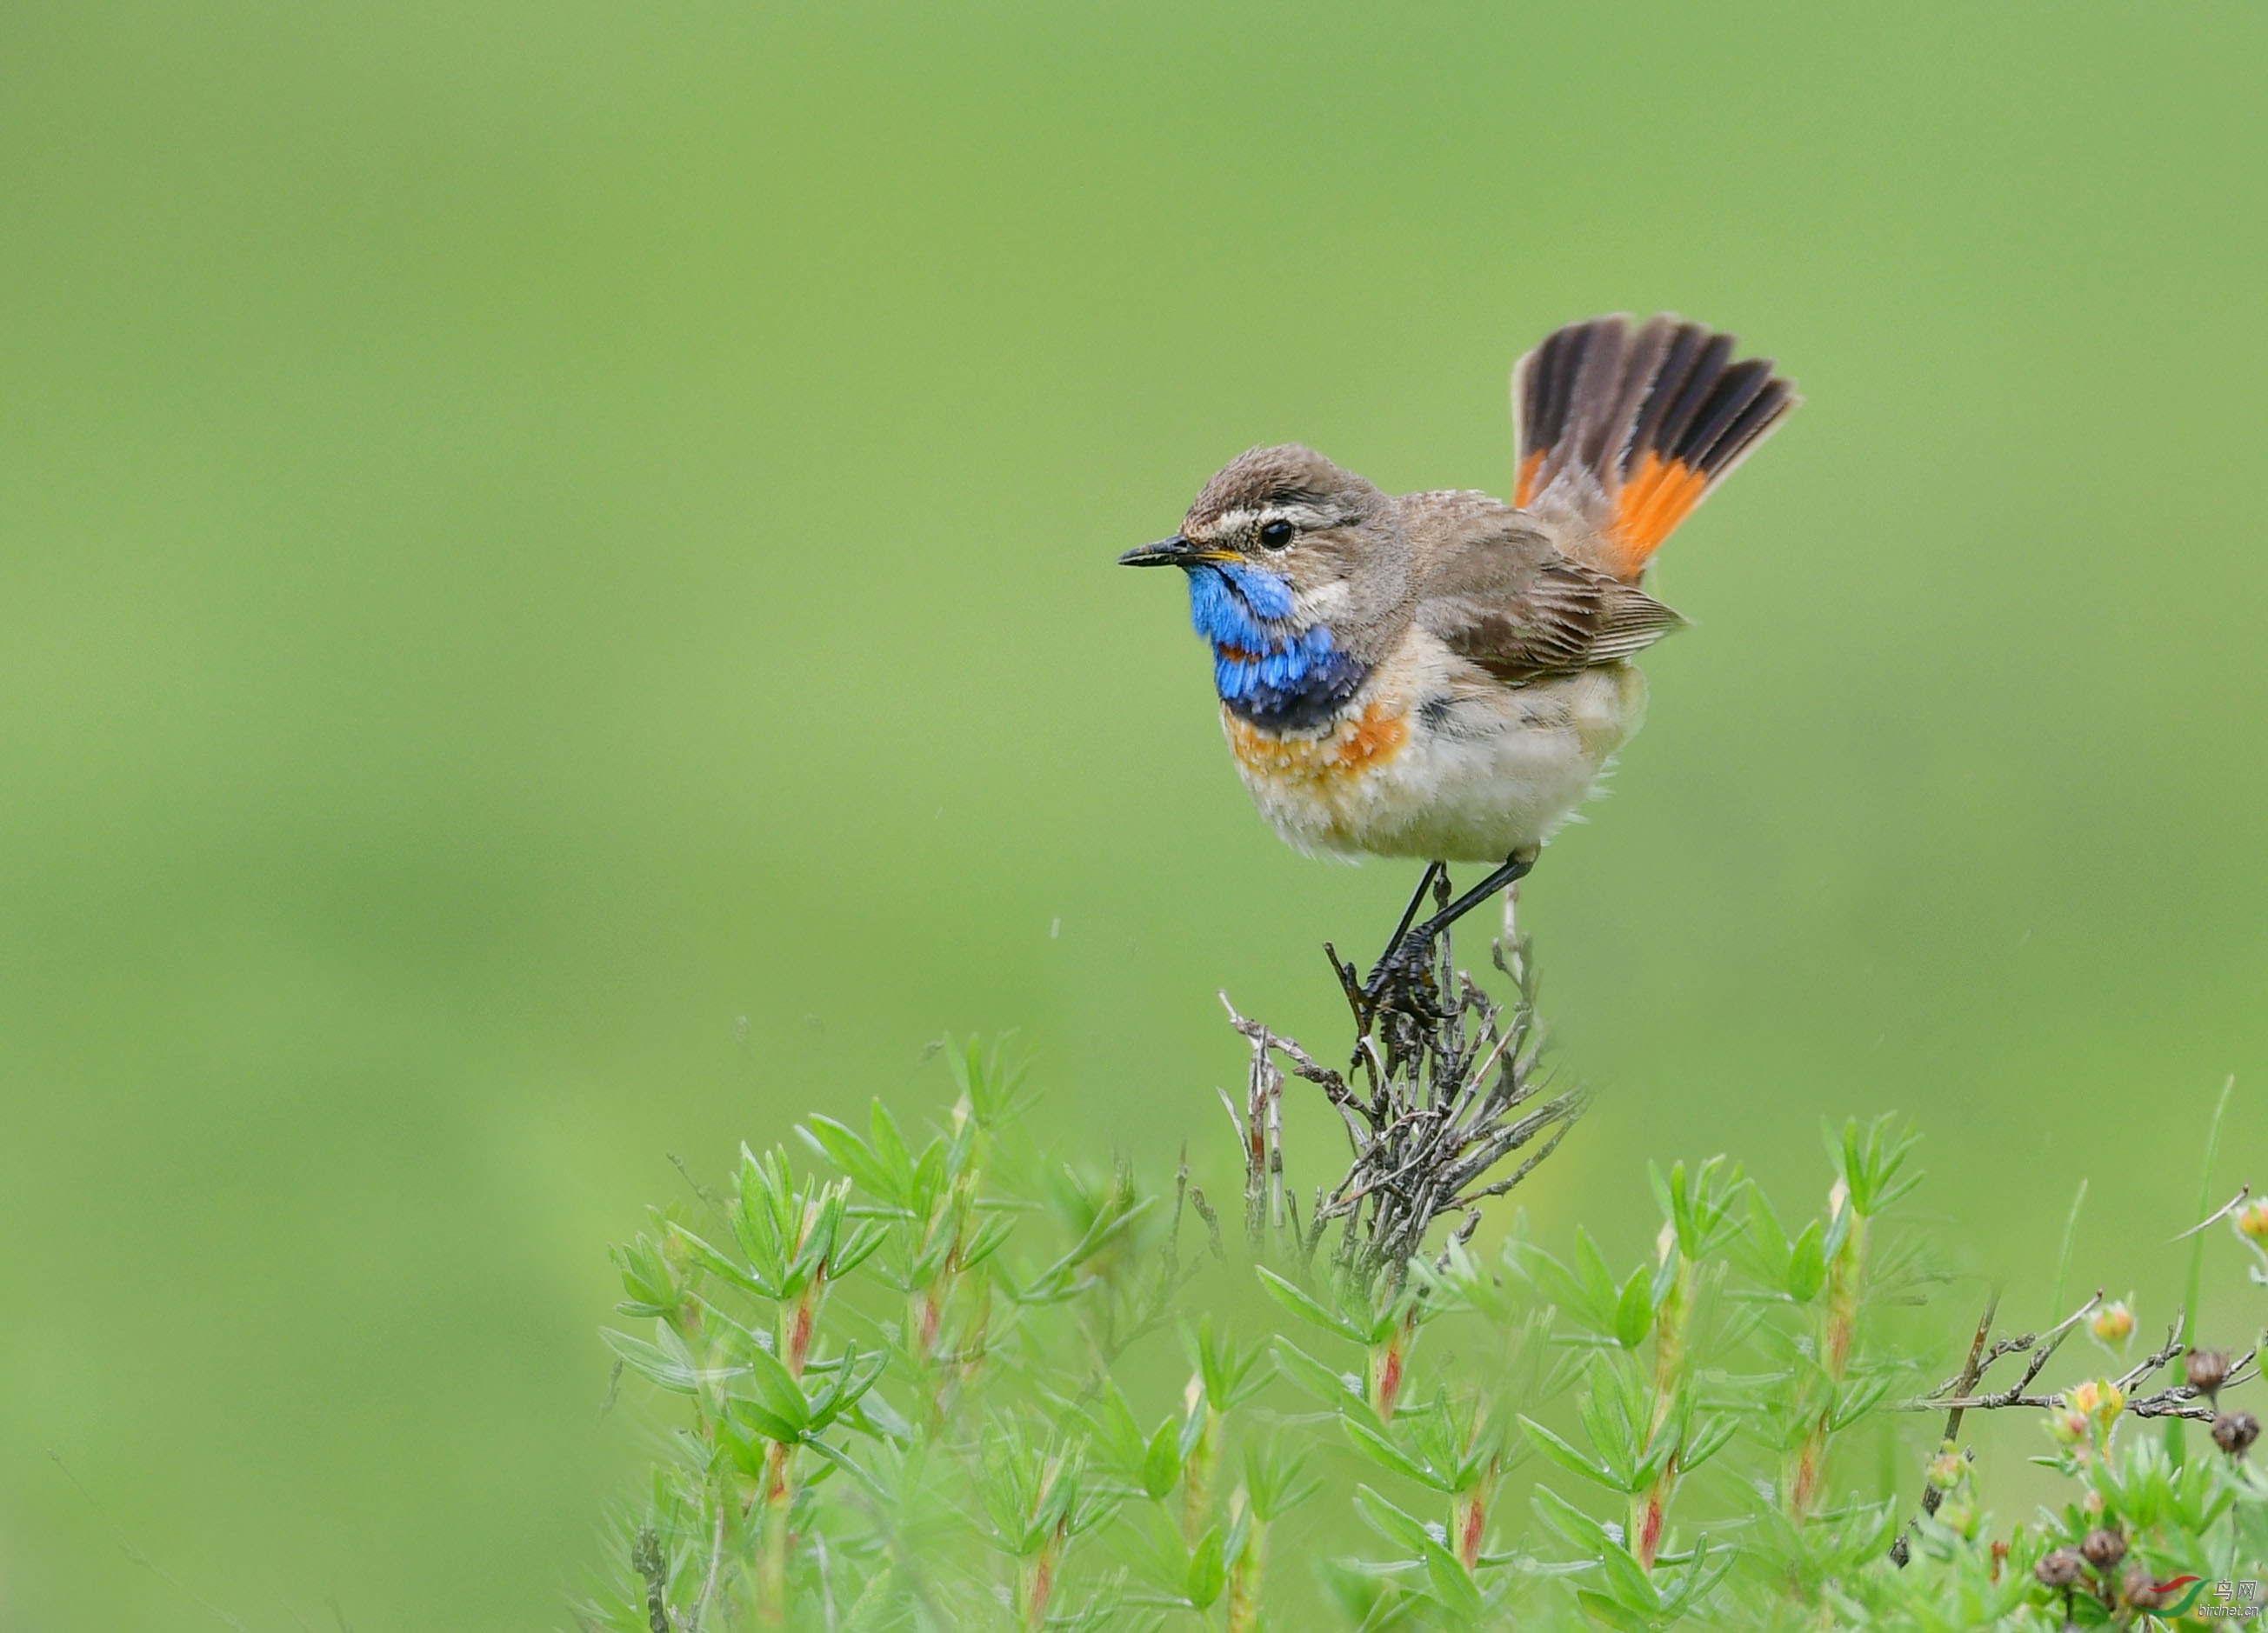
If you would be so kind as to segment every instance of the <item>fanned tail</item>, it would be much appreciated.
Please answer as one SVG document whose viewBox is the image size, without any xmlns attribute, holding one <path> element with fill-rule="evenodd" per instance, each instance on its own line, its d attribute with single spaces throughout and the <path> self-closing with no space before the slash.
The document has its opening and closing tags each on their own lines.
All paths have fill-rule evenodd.
<svg viewBox="0 0 2268 1633">
<path fill-rule="evenodd" d="M 1519 435 L 1515 506 L 1572 513 L 1597 538 L 1605 567 L 1626 581 L 1637 580 L 1653 553 L 1708 491 L 1749 453 L 1800 401 L 1791 381 L 1776 374 L 1769 358 L 1730 363 L 1735 337 L 1663 313 L 1634 328 L 1619 314 L 1565 326 L 1521 360 L 1513 374 L 1513 394 Z"/>
</svg>

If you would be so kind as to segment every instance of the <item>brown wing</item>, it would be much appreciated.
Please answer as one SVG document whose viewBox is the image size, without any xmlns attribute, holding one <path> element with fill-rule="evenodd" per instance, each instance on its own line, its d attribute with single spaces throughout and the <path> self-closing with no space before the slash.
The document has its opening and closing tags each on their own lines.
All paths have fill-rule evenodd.
<svg viewBox="0 0 2268 1633">
<path fill-rule="evenodd" d="M 1505 682 L 1516 684 L 1628 658 L 1683 622 L 1675 612 L 1634 586 L 1561 554 L 1542 526 L 1508 507 L 1492 504 L 1469 511 L 1433 550 L 1418 588 L 1417 621 L 1451 649 Z"/>
</svg>

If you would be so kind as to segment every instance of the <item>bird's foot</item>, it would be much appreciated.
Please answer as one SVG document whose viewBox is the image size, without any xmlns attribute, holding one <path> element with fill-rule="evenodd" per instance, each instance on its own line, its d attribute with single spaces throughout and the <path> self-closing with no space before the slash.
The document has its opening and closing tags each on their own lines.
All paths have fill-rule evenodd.
<svg viewBox="0 0 2268 1633">
<path fill-rule="evenodd" d="M 1380 959 L 1361 988 L 1366 1006 L 1373 1014 L 1383 1009 L 1396 1009 L 1423 1017 L 1432 1010 L 1438 989 L 1432 955 L 1438 931 L 1429 923 L 1403 933 Z"/>
</svg>

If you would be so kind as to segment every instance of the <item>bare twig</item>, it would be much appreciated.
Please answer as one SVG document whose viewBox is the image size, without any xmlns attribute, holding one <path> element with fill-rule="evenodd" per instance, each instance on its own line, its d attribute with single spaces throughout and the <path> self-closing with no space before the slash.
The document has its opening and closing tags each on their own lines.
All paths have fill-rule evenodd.
<svg viewBox="0 0 2268 1633">
<path fill-rule="evenodd" d="M 2229 1202 L 2198 1223 L 2173 1238 L 2171 1241 L 2179 1241 L 2194 1235 L 2238 1210 L 2249 1198 L 2250 1188 L 2249 1183 L 2242 1188 Z"/>
<path fill-rule="evenodd" d="M 1950 1411 L 2014 1408 L 2049 1409 L 2063 1404 L 2057 1394 L 2026 1392 L 2063 1338 L 2100 1298 L 2100 1294 L 2038 1340 L 2031 1335 L 1992 1346 L 1983 1364 L 2037 1342 L 2023 1375 L 2009 1389 L 1981 1394 L 1968 1393 L 1977 1380 L 1942 1387 L 1932 1395 L 1904 1403 L 1900 1409 Z M 2197 1403 L 2203 1392 L 2183 1382 L 2124 1401 L 2123 1411 L 2140 1418 L 2176 1417 L 2209 1422 L 2217 1415 L 2214 1406 Z M 2187 1347 L 2181 1337 L 2183 1316 L 2177 1313 L 2169 1328 L 2168 1340 L 2112 1382 L 2124 1396 L 2182 1355 Z M 2257 1346 L 2235 1360 L 2219 1390 L 2225 1391 L 2258 1377 Z"/>
<path fill-rule="evenodd" d="M 1984 1351 L 2000 1295 L 1997 1286 L 1992 1292 L 1978 1321 L 1964 1367 L 1957 1379 L 1955 1394 L 1964 1394 L 1973 1388 L 1984 1366 Z M 1956 1405 L 1949 1409 L 1940 1445 L 1952 1445 L 1956 1444 L 1964 1409 Z M 1902 1529 L 1889 1553 L 1890 1559 L 1902 1569 L 1909 1563 L 1911 1525 Z M 1926 1484 L 1921 1501 L 1921 1516 L 1925 1519 L 1933 1515 L 1942 1502 L 1942 1490 L 1933 1482 Z"/>
<path fill-rule="evenodd" d="M 1208 1230 L 1211 1251 L 1218 1261 L 1226 1259 L 1219 1215 L 1205 1197 L 1201 1188 L 1191 1186 L 1188 1194 L 1190 1205 L 1197 1213 Z"/>
<path fill-rule="evenodd" d="M 1359 1030 L 1351 1056 L 1361 1088 L 1263 1023 L 1245 1018 L 1221 995 L 1232 1027 L 1253 1047 L 1245 1107 L 1227 1101 L 1246 1164 L 1248 1232 L 1258 1244 L 1270 1225 L 1283 1232 L 1287 1213 L 1282 1189 L 1281 1061 L 1287 1072 L 1319 1088 L 1346 1129 L 1351 1159 L 1342 1180 L 1317 1197 L 1303 1228 L 1291 1210 L 1289 1244 L 1309 1262 L 1327 1225 L 1336 1222 L 1341 1230 L 1336 1262 L 1364 1284 L 1383 1275 L 1398 1281 L 1438 1222 L 1456 1217 L 1458 1239 L 1476 1228 L 1478 1203 L 1514 1188 L 1553 1151 L 1587 1103 L 1580 1090 L 1543 1098 L 1550 1078 L 1539 1067 L 1542 1040 L 1529 945 L 1515 933 L 1492 947 L 1492 961 L 1516 989 L 1510 1006 L 1499 1004 L 1455 965 L 1445 935 L 1421 968 L 1374 1000 L 1364 989 L 1357 967 L 1325 948 Z M 1499 1166 L 1531 1146 L 1534 1150 L 1508 1174 Z M 1446 902 L 1446 880 L 1436 879 L 1436 894 Z"/>
</svg>

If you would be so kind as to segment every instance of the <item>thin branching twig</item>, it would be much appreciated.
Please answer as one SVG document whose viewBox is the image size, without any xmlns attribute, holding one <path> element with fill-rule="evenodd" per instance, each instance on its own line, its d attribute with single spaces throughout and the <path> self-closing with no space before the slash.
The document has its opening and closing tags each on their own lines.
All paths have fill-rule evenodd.
<svg viewBox="0 0 2268 1633">
<path fill-rule="evenodd" d="M 1477 1224 L 1479 1203 L 1513 1189 L 1553 1151 L 1587 1102 L 1580 1088 L 1547 1095 L 1550 1075 L 1539 1068 L 1543 1036 L 1535 1005 L 1535 974 L 1529 942 L 1513 932 L 1492 947 L 1492 964 L 1513 983 L 1512 1003 L 1500 1005 L 1454 963 L 1448 935 L 1440 936 L 1418 979 L 1378 998 L 1366 992 L 1354 966 L 1325 947 L 1357 1026 L 1352 1081 L 1261 1021 L 1243 1017 L 1222 993 L 1231 1026 L 1253 1048 L 1243 1110 L 1223 1092 L 1245 1159 L 1248 1235 L 1260 1249 L 1272 1229 L 1307 1266 L 1329 1225 L 1340 1227 L 1336 1263 L 1361 1283 L 1399 1278 L 1438 1222 L 1457 1217 L 1454 1237 L 1468 1239 Z M 1285 1071 L 1321 1090 L 1345 1128 L 1351 1158 L 1343 1179 L 1318 1195 L 1303 1226 L 1283 1195 L 1281 1099 Z M 1526 1151 L 1508 1174 L 1498 1169 Z"/>
</svg>

